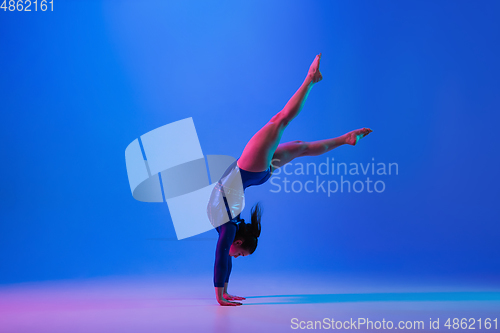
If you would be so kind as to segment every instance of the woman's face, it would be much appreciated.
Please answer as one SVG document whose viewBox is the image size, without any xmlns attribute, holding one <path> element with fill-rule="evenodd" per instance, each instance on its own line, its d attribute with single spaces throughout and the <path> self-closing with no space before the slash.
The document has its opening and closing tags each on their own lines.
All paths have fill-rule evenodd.
<svg viewBox="0 0 500 333">
<path fill-rule="evenodd" d="M 242 241 L 241 240 L 237 240 L 232 244 L 229 251 L 229 255 L 235 258 L 239 257 L 240 256 L 247 256 L 251 254 L 246 250 L 241 248 Z"/>
</svg>

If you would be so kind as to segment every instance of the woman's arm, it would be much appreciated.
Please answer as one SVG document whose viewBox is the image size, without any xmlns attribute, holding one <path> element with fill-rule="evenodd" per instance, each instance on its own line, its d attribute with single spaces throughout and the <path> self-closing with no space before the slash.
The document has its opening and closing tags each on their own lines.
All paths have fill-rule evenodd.
<svg viewBox="0 0 500 333">
<path fill-rule="evenodd" d="M 238 302 L 231 302 L 224 297 L 225 284 L 227 283 L 230 271 L 231 261 L 229 254 L 229 250 L 234 240 L 237 228 L 234 223 L 228 222 L 219 227 L 219 238 L 217 243 L 216 254 L 214 269 L 214 284 L 217 302 L 221 305 L 228 305 L 233 306 L 242 304 Z"/>
<path fill-rule="evenodd" d="M 223 306 L 235 306 L 242 305 L 242 303 L 238 302 L 233 302 L 226 299 L 223 294 L 224 287 L 215 287 L 215 291 L 217 300 L 220 305 Z"/>
</svg>

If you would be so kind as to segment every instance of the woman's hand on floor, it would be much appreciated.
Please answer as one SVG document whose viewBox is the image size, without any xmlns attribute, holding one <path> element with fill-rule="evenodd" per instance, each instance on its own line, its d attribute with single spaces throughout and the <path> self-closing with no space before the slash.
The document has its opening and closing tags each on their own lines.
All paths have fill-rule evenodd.
<svg viewBox="0 0 500 333">
<path fill-rule="evenodd" d="M 217 300 L 220 305 L 223 306 L 239 306 L 243 304 L 239 302 L 232 302 L 224 298 Z"/>
<path fill-rule="evenodd" d="M 226 293 L 222 296 L 227 300 L 244 300 L 247 298 L 243 297 L 232 295 Z"/>
<path fill-rule="evenodd" d="M 225 296 L 232 296 L 226 293 L 224 289 L 226 288 L 227 290 L 227 284 L 226 282 L 225 287 L 215 287 L 216 298 L 218 302 L 221 306 L 239 306 L 243 304 L 239 302 L 233 302 L 229 300 L 230 299 Z"/>
</svg>

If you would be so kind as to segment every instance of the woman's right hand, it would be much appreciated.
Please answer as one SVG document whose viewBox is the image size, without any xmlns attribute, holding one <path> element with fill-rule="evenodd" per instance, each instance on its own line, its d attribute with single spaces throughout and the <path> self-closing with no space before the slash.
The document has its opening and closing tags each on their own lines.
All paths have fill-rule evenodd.
<svg viewBox="0 0 500 333">
<path fill-rule="evenodd" d="M 218 299 L 218 303 L 222 306 L 239 306 L 243 304 L 239 302 L 232 302 L 223 298 L 222 299 Z"/>
</svg>

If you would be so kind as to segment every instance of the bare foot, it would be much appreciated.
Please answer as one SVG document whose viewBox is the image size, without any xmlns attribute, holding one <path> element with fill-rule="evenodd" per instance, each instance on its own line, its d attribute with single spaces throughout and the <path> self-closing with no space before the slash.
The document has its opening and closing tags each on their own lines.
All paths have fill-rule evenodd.
<svg viewBox="0 0 500 333">
<path fill-rule="evenodd" d="M 346 143 L 354 146 L 355 145 L 356 145 L 359 140 L 367 135 L 373 131 L 369 128 L 363 128 L 361 129 L 355 130 L 350 132 L 345 135 L 346 137 Z"/>
<path fill-rule="evenodd" d="M 312 79 L 312 83 L 316 83 L 322 80 L 322 76 L 319 70 L 320 61 L 321 57 L 321 53 L 317 55 L 310 67 L 308 74 Z"/>
</svg>

